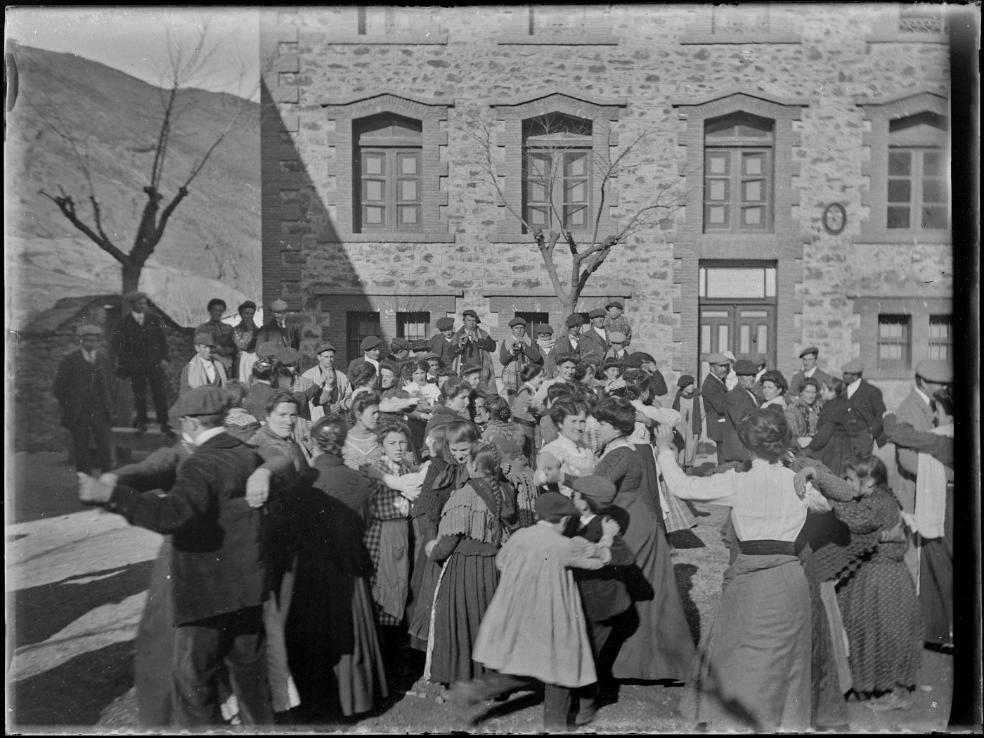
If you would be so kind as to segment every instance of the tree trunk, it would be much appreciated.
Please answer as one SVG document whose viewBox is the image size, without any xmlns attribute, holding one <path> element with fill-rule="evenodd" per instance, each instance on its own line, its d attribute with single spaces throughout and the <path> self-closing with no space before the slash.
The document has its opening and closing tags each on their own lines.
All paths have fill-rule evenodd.
<svg viewBox="0 0 984 738">
<path fill-rule="evenodd" d="M 137 290 L 139 286 L 139 281 L 144 264 L 142 263 L 136 263 L 132 260 L 127 263 L 122 265 L 122 293 L 125 294 L 129 292 Z"/>
</svg>

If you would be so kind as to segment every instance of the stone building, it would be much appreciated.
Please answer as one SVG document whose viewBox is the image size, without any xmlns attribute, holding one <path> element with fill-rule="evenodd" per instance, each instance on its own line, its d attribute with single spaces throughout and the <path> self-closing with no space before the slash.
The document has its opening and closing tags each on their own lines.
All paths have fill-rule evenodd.
<svg viewBox="0 0 984 738">
<path fill-rule="evenodd" d="M 326 337 L 339 346 L 341 365 L 351 358 L 362 336 L 375 331 L 387 339 L 433 335 L 436 319 L 474 308 L 495 339 L 508 335 L 507 322 L 517 313 L 562 327 L 564 313 L 531 233 L 554 214 L 584 247 L 598 218 L 598 239 L 621 232 L 639 212 L 669 194 L 669 205 L 630 230 L 586 285 L 578 311 L 620 298 L 633 325 L 633 348 L 655 354 L 669 377 L 702 371 L 701 358 L 714 350 L 763 355 L 788 376 L 799 368 L 798 352 L 808 344 L 820 347 L 820 366 L 834 369 L 859 356 L 891 407 L 905 394 L 915 365 L 925 357 L 948 357 L 952 342 L 952 275 L 947 135 L 949 72 L 945 20 L 938 9 L 914 6 L 781 4 L 757 6 L 307 7 L 261 11 L 262 105 L 263 301 L 281 297 L 303 315 L 305 348 Z M 561 277 L 569 271 L 564 240 L 556 250 Z"/>
</svg>

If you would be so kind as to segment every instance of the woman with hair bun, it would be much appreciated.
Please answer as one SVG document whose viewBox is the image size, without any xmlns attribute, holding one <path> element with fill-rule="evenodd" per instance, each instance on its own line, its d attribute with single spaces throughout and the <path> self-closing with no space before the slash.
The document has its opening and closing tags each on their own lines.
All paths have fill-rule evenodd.
<svg viewBox="0 0 984 738">
<path fill-rule="evenodd" d="M 486 408 L 490 417 L 489 423 L 482 436 L 483 442 L 492 443 L 497 447 L 503 459 L 502 466 L 506 478 L 516 491 L 518 518 L 519 527 L 527 527 L 535 523 L 535 513 L 534 506 L 537 493 L 533 478 L 533 472 L 529 463 L 529 447 L 527 437 L 522 428 L 512 421 L 512 413 L 508 401 L 500 395 L 493 395 L 487 399 Z"/>
<path fill-rule="evenodd" d="M 701 647 L 699 674 L 687 698 L 698 723 L 707 723 L 710 729 L 749 728 L 757 732 L 809 730 L 811 719 L 811 603 L 807 579 L 793 546 L 810 510 L 827 512 L 832 507 L 812 485 L 805 485 L 801 497 L 794 482 L 796 474 L 779 462 L 788 445 L 790 433 L 784 415 L 768 408 L 749 411 L 739 424 L 738 435 L 751 457 L 751 469 L 742 472 L 731 470 L 708 477 L 687 476 L 678 466 L 670 429 L 657 430 L 658 462 L 670 492 L 680 498 L 727 505 L 738 541 L 739 552 L 726 573 L 718 613 Z"/>
</svg>

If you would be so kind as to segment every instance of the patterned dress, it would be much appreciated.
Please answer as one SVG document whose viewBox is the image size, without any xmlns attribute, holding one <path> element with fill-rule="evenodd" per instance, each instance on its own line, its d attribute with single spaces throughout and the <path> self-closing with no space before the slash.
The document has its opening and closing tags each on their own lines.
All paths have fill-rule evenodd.
<svg viewBox="0 0 984 738">
<path fill-rule="evenodd" d="M 516 424 L 497 421 L 492 421 L 483 434 L 482 440 L 494 444 L 500 452 L 504 465 L 508 465 L 507 479 L 515 490 L 518 515 L 518 523 L 520 527 L 528 527 L 535 522 L 534 506 L 537 495 L 537 491 L 533 481 L 533 471 L 528 461 L 528 444 L 526 435 L 521 427 Z"/>
</svg>

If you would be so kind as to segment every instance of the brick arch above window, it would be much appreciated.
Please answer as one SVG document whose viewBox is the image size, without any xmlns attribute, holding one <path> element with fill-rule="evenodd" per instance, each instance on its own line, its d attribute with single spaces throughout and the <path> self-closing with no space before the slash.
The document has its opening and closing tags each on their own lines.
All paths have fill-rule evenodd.
<svg viewBox="0 0 984 738">
<path fill-rule="evenodd" d="M 618 120 L 621 109 L 627 107 L 627 100 L 600 101 L 562 93 L 552 93 L 533 98 L 498 102 L 491 105 L 502 128 L 495 145 L 504 152 L 495 160 L 505 162 L 498 173 L 505 202 L 500 204 L 496 237 L 501 242 L 524 242 L 532 239 L 514 213 L 523 213 L 523 170 L 524 122 L 539 119 L 552 115 L 590 121 L 591 154 L 603 161 L 614 156 L 612 149 L 617 146 L 617 136 L 612 129 L 612 124 Z M 605 194 L 600 221 L 599 234 L 608 234 L 613 227 L 609 210 L 618 204 L 618 189 L 610 184 Z M 596 212 L 602 201 L 601 177 L 594 177 L 591 182 L 589 222 L 593 225 Z"/>
<path fill-rule="evenodd" d="M 862 221 L 859 240 L 878 243 L 900 243 L 911 244 L 914 238 L 923 243 L 949 243 L 951 239 L 950 229 L 891 229 L 887 227 L 889 164 L 889 149 L 892 138 L 893 123 L 897 124 L 908 119 L 935 119 L 944 125 L 949 115 L 948 100 L 942 95 L 928 90 L 896 97 L 876 100 L 856 99 L 856 104 L 863 109 L 870 123 L 870 130 L 863 135 L 863 145 L 870 150 L 870 156 L 862 165 L 862 175 L 867 178 L 867 187 L 862 189 L 862 205 L 868 208 L 868 218 Z M 944 135 L 934 135 L 928 144 L 938 144 Z"/>
<path fill-rule="evenodd" d="M 339 101 L 331 100 L 320 103 L 330 121 L 326 143 L 329 154 L 329 174 L 335 178 L 335 187 L 327 193 L 332 200 L 326 204 L 336 215 L 335 229 L 340 240 L 383 242 L 452 242 L 455 238 L 443 213 L 448 203 L 448 194 L 443 187 L 448 174 L 448 164 L 441 160 L 441 149 L 447 147 L 448 136 L 441 126 L 447 122 L 449 108 L 454 106 L 454 101 L 414 98 L 391 92 L 383 92 L 369 96 Z M 355 158 L 358 153 L 358 129 L 361 122 L 386 114 L 420 123 L 420 228 L 410 230 L 396 227 L 359 232 L 360 219 L 358 210 L 361 206 L 357 191 Z"/>
</svg>

